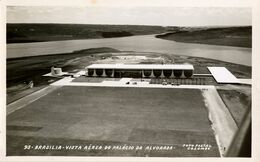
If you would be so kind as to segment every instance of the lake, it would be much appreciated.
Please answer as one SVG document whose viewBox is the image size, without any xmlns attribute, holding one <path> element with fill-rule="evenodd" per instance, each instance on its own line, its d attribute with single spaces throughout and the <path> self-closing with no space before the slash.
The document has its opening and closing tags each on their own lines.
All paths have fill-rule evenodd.
<svg viewBox="0 0 260 162">
<path fill-rule="evenodd" d="M 247 48 L 226 46 L 210 45 L 203 44 L 185 43 L 178 42 L 166 40 L 155 38 L 155 35 L 142 35 L 136 36 L 115 38 L 93 39 L 76 40 L 56 41 L 47 42 L 27 43 L 21 43 L 7 44 L 7 58 L 12 58 L 30 56 L 34 56 L 50 54 L 69 53 L 78 50 L 91 48 L 104 47 L 109 47 L 124 51 L 154 52 L 181 55 L 200 57 L 215 59 L 234 63 L 251 66 L 251 56 L 252 48 Z"/>
</svg>

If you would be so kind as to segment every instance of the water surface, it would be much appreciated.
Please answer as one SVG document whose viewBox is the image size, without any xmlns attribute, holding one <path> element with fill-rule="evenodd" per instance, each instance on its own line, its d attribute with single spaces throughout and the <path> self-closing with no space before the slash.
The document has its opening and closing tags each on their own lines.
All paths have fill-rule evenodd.
<svg viewBox="0 0 260 162">
<path fill-rule="evenodd" d="M 209 58 L 240 64 L 251 66 L 251 48 L 233 47 L 229 46 L 209 45 L 204 44 L 184 43 L 166 40 L 160 39 L 153 37 L 156 35 L 142 35 L 140 36 L 136 36 L 116 38 L 94 39 L 75 40 L 55 41 L 48 42 L 26 43 L 16 43 L 7 45 L 7 58 L 11 58 L 29 56 L 34 56 L 50 54 L 69 53 L 78 50 L 90 48 L 105 47 L 109 47 L 124 51 L 156 52 L 163 53 L 201 57 Z"/>
</svg>

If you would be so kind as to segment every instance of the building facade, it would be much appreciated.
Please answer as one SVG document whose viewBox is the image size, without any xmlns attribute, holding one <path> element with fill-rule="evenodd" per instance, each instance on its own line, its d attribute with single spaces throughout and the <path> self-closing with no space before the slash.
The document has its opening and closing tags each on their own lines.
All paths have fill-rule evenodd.
<svg viewBox="0 0 260 162">
<path fill-rule="evenodd" d="M 123 77 L 136 78 L 154 78 L 152 77 L 161 78 L 189 78 L 193 76 L 193 73 L 194 69 L 193 65 L 185 64 L 93 64 L 91 65 L 86 67 L 86 75 L 90 77 L 92 76 L 105 77 L 112 77 L 119 78 Z"/>
</svg>

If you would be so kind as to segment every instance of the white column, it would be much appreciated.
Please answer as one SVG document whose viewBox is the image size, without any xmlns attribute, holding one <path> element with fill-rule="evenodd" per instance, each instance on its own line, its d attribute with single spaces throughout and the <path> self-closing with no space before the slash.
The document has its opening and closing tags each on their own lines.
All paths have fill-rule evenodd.
<svg viewBox="0 0 260 162">
<path fill-rule="evenodd" d="M 106 69 L 103 69 L 103 73 L 102 76 L 105 77 L 106 77 L 105 70 Z"/>
<path fill-rule="evenodd" d="M 96 69 L 94 69 L 93 77 L 94 75 L 96 77 L 97 76 L 96 71 Z"/>
<path fill-rule="evenodd" d="M 151 73 L 150 77 L 152 78 L 155 77 L 153 73 L 153 69 L 151 69 Z"/>
<path fill-rule="evenodd" d="M 174 74 L 172 69 L 171 71 L 172 71 L 170 78 L 174 78 Z"/>
<path fill-rule="evenodd" d="M 87 74 L 88 69 L 86 67 L 85 70 L 85 76 L 88 76 L 88 72 Z"/>
<path fill-rule="evenodd" d="M 160 78 L 165 78 L 164 73 L 163 75 L 163 70 L 161 70 L 161 74 Z"/>
</svg>

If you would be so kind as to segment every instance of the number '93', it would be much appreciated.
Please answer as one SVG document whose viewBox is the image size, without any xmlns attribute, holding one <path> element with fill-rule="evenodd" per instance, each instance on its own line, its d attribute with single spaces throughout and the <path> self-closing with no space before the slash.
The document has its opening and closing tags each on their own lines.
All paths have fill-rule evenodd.
<svg viewBox="0 0 260 162">
<path fill-rule="evenodd" d="M 26 150 L 31 149 L 31 145 L 24 145 L 24 150 Z"/>
</svg>

